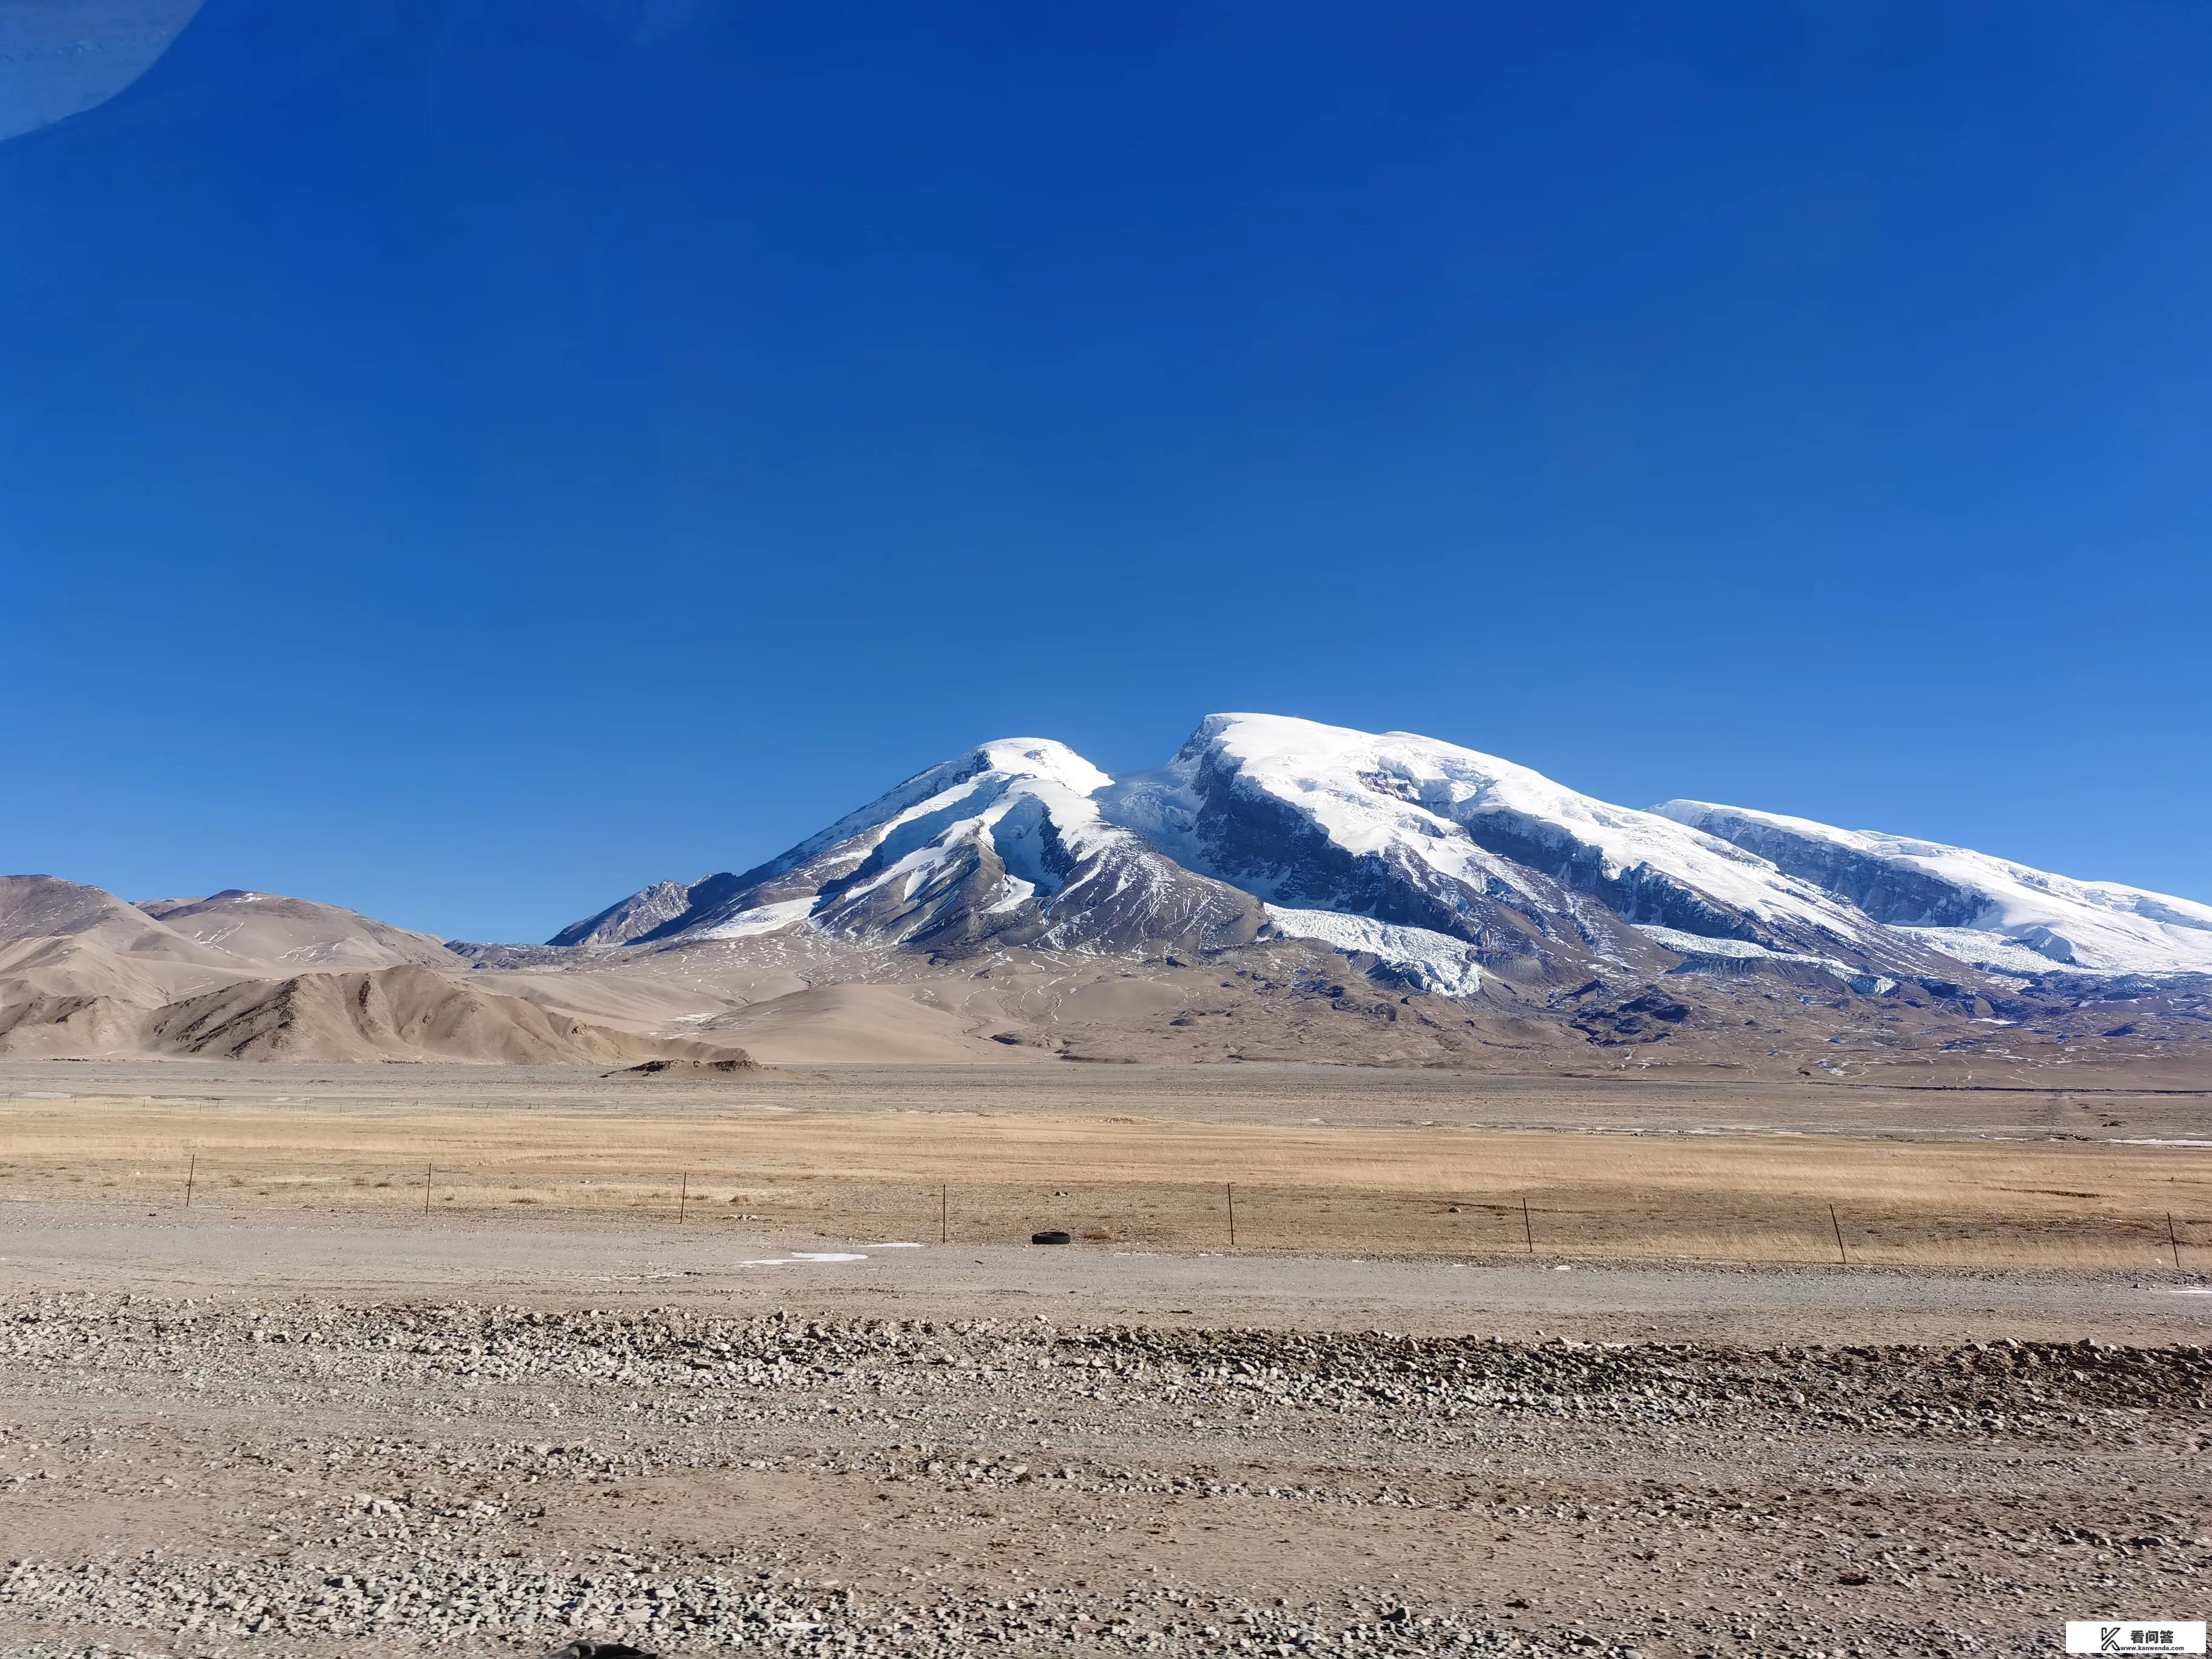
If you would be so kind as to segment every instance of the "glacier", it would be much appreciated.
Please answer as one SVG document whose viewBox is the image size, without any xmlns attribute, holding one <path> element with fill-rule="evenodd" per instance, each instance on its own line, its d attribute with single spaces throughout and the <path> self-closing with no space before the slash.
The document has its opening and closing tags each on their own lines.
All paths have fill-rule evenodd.
<svg viewBox="0 0 2212 1659">
<path fill-rule="evenodd" d="M 1672 800 L 1653 811 L 1729 841 L 1854 904 L 1880 922 L 1960 961 L 2014 975 L 2074 970 L 2104 975 L 2212 973 L 2212 907 L 2113 883 L 2078 880 L 1959 847 L 1874 831 L 1843 830 L 1807 819 L 1690 800 Z"/>
</svg>

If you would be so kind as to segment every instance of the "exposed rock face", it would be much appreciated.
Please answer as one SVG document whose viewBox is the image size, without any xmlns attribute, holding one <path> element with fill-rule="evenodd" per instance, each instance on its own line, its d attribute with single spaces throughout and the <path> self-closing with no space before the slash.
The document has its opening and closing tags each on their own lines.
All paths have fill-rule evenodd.
<svg viewBox="0 0 2212 1659">
<path fill-rule="evenodd" d="M 620 945 L 647 936 L 696 908 L 696 891 L 710 878 L 690 885 L 666 881 L 656 883 L 555 935 L 548 943 L 556 946 Z"/>
<path fill-rule="evenodd" d="M 726 1057 L 711 1060 L 653 1060 L 605 1074 L 611 1079 L 658 1079 L 672 1080 L 704 1079 L 759 1070 L 757 1063 L 744 1050 L 726 1050 Z"/>
<path fill-rule="evenodd" d="M 1768 860 L 1784 872 L 1823 889 L 1885 924 L 1913 927 L 1972 927 L 1988 908 L 1984 896 L 1933 872 L 1873 854 L 1849 845 L 1796 833 L 1773 821 L 1696 803 L 1669 801 L 1655 809 Z"/>
</svg>

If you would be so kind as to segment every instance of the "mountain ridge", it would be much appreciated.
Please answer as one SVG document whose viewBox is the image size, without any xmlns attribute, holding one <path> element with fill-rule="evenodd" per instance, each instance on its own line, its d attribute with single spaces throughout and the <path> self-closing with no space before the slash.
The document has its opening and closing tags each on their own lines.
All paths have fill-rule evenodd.
<svg viewBox="0 0 2212 1659">
<path fill-rule="evenodd" d="M 1664 1066 L 1675 1075 L 1857 1080 L 1916 1076 L 1939 1086 L 2206 1086 L 2212 1070 L 2212 908 L 2112 884 L 2085 883 L 1963 849 L 1687 800 L 1644 811 L 1598 800 L 1498 757 L 1407 732 L 1372 733 L 1270 715 L 1209 716 L 1163 767 L 1113 776 L 1049 738 L 998 739 L 923 769 L 775 856 L 743 871 L 648 884 L 536 945 L 446 941 L 319 902 L 245 890 L 137 904 L 53 877 L 0 878 L 0 1054 L 581 1063 L 723 1058 L 733 1040 L 774 1064 L 1302 1060 L 1579 1075 Z"/>
<path fill-rule="evenodd" d="M 1000 942 L 1048 949 L 1207 950 L 1326 924 L 1297 919 L 1323 916 L 1461 941 L 1478 963 L 1532 984 L 1557 984 L 1609 968 L 1655 972 L 1711 957 L 1827 963 L 1855 981 L 2073 973 L 2212 974 L 2212 907 L 2109 884 L 2084 883 L 1956 848 L 1936 848 L 1985 872 L 1980 886 L 1916 866 L 1898 848 L 1937 846 L 1682 800 L 1645 811 L 1604 803 L 1510 761 L 1410 732 L 1369 733 L 1280 715 L 1209 715 L 1164 768 L 1112 777 L 1052 739 L 1002 739 L 915 775 L 881 798 L 747 872 L 651 886 L 556 935 L 550 944 L 607 940 L 609 918 L 651 916 L 623 945 L 767 933 L 799 926 L 952 956 Z M 2008 921 L 1989 890 L 2000 867 L 2045 897 L 2042 909 Z M 1101 916 L 1070 848 L 1100 862 L 1087 879 L 1117 878 L 1115 913 Z M 2126 926 L 2095 915 L 2100 895 L 2124 892 L 2139 902 Z M 1846 852 L 1862 879 L 1838 873 Z M 1880 855 L 1849 838 L 1887 845 Z"/>
</svg>

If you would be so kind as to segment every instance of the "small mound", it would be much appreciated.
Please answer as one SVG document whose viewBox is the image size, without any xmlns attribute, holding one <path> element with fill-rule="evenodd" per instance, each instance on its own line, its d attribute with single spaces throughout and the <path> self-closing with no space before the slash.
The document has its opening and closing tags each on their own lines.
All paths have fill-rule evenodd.
<svg viewBox="0 0 2212 1659">
<path fill-rule="evenodd" d="M 696 1078 L 760 1070 L 759 1064 L 743 1050 L 731 1050 L 726 1057 L 714 1059 L 656 1059 L 605 1074 L 607 1078 Z"/>
</svg>

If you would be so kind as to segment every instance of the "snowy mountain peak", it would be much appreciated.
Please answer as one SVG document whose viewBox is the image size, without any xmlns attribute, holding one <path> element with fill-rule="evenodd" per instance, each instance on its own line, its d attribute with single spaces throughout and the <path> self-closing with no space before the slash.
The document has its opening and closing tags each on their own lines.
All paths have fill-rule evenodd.
<svg viewBox="0 0 2212 1659">
<path fill-rule="evenodd" d="M 1843 830 L 1807 819 L 1680 799 L 1652 810 L 1755 854 L 1887 927 L 1956 958 L 2001 972 L 2036 974 L 2069 969 L 2102 973 L 2212 973 L 2212 907 L 2112 883 L 2076 880 L 1968 849 L 1879 832 Z"/>
<path fill-rule="evenodd" d="M 1285 906 L 1332 909 L 1450 934 L 1476 944 L 1493 963 L 1532 959 L 1566 974 L 1596 961 L 1643 961 L 1653 945 L 1626 924 L 1647 924 L 1780 949 L 1861 951 L 1880 942 L 1862 916 L 1728 843 L 1652 814 L 1613 805 L 1568 788 L 1528 768 L 1473 750 L 1401 732 L 1376 734 L 1279 716 L 1234 714 L 1209 716 L 1166 769 L 1121 782 L 1106 798 L 1109 817 L 1139 831 L 1181 861 Z"/>
<path fill-rule="evenodd" d="M 765 864 L 740 874 L 714 876 L 683 890 L 683 908 L 629 941 L 738 938 L 804 923 L 821 932 L 957 954 L 990 944 L 1053 949 L 1210 948 L 1251 940 L 1266 924 L 1262 908 L 1250 897 L 1178 867 L 1133 834 L 1105 821 L 1094 798 L 1111 784 L 1109 776 L 1066 745 L 1043 738 L 998 739 L 922 772 Z M 600 921 L 597 917 L 556 938 L 558 944 Z M 650 889 L 623 904 L 644 908 Z"/>
<path fill-rule="evenodd" d="M 1065 744 L 1048 739 L 1011 737 L 981 744 L 968 758 L 981 763 L 984 769 L 1012 777 L 1052 782 L 1080 795 L 1090 795 L 1110 784 L 1111 777 Z"/>
</svg>

